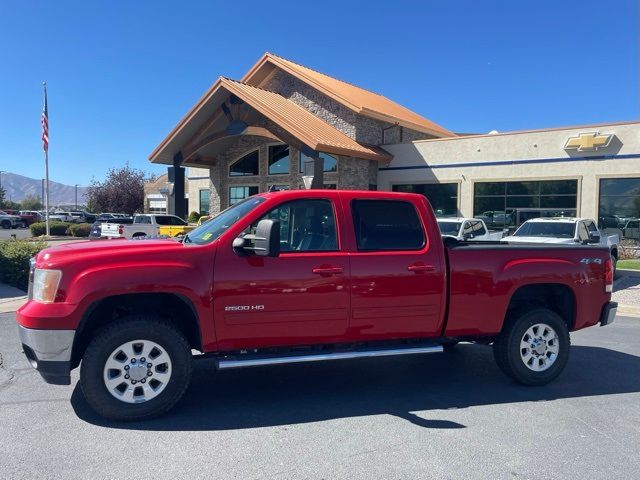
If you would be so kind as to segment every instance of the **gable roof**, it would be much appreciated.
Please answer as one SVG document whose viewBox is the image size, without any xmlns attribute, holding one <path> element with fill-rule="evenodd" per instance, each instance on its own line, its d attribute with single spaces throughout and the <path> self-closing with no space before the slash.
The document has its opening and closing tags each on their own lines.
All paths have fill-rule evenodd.
<svg viewBox="0 0 640 480">
<path fill-rule="evenodd" d="M 187 141 L 206 121 L 215 109 L 220 107 L 230 93 L 235 95 L 313 150 L 380 161 L 390 161 L 393 157 L 382 148 L 357 142 L 295 103 L 276 93 L 229 79 L 220 77 L 172 131 L 151 154 L 149 158 L 153 163 L 171 163 L 174 155 L 182 149 Z"/>
<path fill-rule="evenodd" d="M 383 96 L 329 76 L 270 53 L 265 53 L 261 59 L 242 77 L 242 82 L 252 85 L 258 86 L 264 77 L 264 70 L 274 66 L 284 71 L 316 89 L 355 112 L 372 118 L 399 125 L 438 137 L 456 137 L 454 133 Z"/>
</svg>

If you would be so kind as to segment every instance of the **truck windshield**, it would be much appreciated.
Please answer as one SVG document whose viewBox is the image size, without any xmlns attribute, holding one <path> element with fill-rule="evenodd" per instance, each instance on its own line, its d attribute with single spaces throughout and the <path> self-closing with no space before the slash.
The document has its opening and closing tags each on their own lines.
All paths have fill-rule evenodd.
<svg viewBox="0 0 640 480">
<path fill-rule="evenodd" d="M 261 197 L 250 197 L 233 205 L 193 230 L 185 238 L 185 243 L 193 243 L 201 245 L 209 243 L 217 239 L 228 229 L 257 206 L 266 200 Z"/>
<path fill-rule="evenodd" d="M 550 237 L 573 238 L 574 236 L 575 225 L 573 223 L 561 222 L 525 222 L 514 234 L 514 236 L 531 236 Z"/>
<path fill-rule="evenodd" d="M 437 223 L 439 228 L 442 235 L 450 235 L 457 236 L 461 226 L 461 222 L 439 221 Z"/>
</svg>

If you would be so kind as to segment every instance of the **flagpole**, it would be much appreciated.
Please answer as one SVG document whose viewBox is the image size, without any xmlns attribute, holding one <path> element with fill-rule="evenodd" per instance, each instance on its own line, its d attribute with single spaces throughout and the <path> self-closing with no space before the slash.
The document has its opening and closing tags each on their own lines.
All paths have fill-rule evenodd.
<svg viewBox="0 0 640 480">
<path fill-rule="evenodd" d="M 44 147 L 45 171 L 45 191 L 44 195 L 45 211 L 46 237 L 50 237 L 49 201 L 49 177 L 48 154 L 48 124 L 47 127 L 47 144 L 45 149 Z M 47 99 L 46 82 L 43 82 L 44 101 L 47 118 L 47 125 L 48 123 L 48 112 Z"/>
</svg>

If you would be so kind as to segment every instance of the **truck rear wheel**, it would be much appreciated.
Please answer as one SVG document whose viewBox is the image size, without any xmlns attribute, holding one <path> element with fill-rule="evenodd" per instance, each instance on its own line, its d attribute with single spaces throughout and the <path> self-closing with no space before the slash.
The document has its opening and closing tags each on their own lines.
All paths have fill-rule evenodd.
<svg viewBox="0 0 640 480">
<path fill-rule="evenodd" d="M 80 383 L 87 402 L 100 415 L 111 420 L 146 420 L 166 413 L 181 399 L 190 382 L 192 363 L 190 347 L 183 334 L 168 322 L 153 316 L 134 315 L 123 319 L 107 327 L 95 336 L 85 351 L 80 372 Z"/>
<path fill-rule="evenodd" d="M 557 313 L 545 308 L 537 308 L 530 311 L 521 312 L 508 319 L 502 332 L 493 344 L 494 355 L 496 362 L 502 371 L 520 383 L 527 385 L 543 385 L 555 379 L 565 367 L 569 357 L 570 339 L 567 324 Z"/>
</svg>

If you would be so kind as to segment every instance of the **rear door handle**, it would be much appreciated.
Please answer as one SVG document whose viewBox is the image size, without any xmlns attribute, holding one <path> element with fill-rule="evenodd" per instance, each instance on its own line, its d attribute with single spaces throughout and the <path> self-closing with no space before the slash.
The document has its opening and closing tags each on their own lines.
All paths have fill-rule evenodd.
<svg viewBox="0 0 640 480">
<path fill-rule="evenodd" d="M 428 272 L 435 271 L 435 267 L 432 265 L 419 264 L 413 264 L 415 265 L 410 265 L 406 268 L 410 271 L 415 272 Z"/>
<path fill-rule="evenodd" d="M 343 268 L 341 267 L 317 267 L 312 269 L 312 273 L 322 275 L 329 275 L 334 274 L 343 273 Z"/>
</svg>

